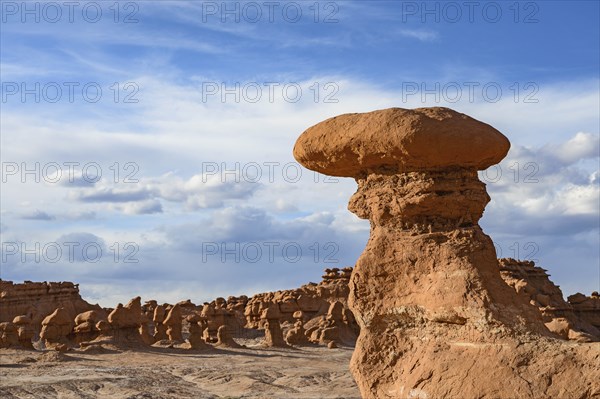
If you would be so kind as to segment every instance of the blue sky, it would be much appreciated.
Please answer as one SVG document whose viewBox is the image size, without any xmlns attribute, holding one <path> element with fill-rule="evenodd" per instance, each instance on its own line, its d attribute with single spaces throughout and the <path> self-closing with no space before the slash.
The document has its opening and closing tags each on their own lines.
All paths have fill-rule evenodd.
<svg viewBox="0 0 600 399">
<path fill-rule="evenodd" d="M 189 298 L 197 302 L 218 296 L 294 287 L 309 281 L 318 281 L 323 267 L 353 265 L 367 241 L 369 224 L 346 211 L 347 200 L 357 187 L 351 179 L 328 180 L 296 165 L 291 154 L 294 141 L 304 129 L 332 115 L 391 107 L 448 106 L 496 126 L 513 144 L 506 160 L 481 175 L 492 197 L 481 223 L 502 255 L 536 260 L 568 294 L 600 290 L 599 53 L 599 4 L 593 1 L 485 2 L 320 1 L 242 2 L 165 1 L 75 2 L 72 9 L 64 2 L 21 2 L 2 1 L 0 50 L 2 190 L 1 194 L 2 278 L 12 280 L 73 280 L 80 283 L 84 297 L 110 306 L 139 294 L 165 302 Z"/>
</svg>

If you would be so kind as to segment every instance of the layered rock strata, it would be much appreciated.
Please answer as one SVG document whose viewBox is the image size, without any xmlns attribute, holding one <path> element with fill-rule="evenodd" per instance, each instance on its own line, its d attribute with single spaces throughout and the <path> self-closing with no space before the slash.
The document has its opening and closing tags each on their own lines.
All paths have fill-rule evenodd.
<svg viewBox="0 0 600 399">
<path fill-rule="evenodd" d="M 477 224 L 490 198 L 476 172 L 497 163 L 506 155 L 510 145 L 507 139 L 493 127 L 447 108 L 424 108 L 412 110 L 394 108 L 362 114 L 348 114 L 329 119 L 308 129 L 296 142 L 293 155 L 304 166 L 327 175 L 354 177 L 359 188 L 349 201 L 349 209 L 359 217 L 371 220 L 370 238 L 351 275 L 349 305 L 360 326 L 360 333 L 351 363 L 351 369 L 363 396 L 367 398 L 452 397 L 468 398 L 487 397 L 503 398 L 590 397 L 600 394 L 599 347 L 594 344 L 570 344 L 560 339 L 546 327 L 538 309 L 508 286 L 501 278 L 493 243 Z"/>
</svg>

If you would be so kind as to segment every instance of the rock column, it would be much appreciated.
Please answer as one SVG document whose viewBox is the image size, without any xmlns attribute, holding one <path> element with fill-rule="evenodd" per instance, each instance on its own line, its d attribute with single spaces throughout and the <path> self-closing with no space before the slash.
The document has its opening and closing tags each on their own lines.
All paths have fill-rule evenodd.
<svg viewBox="0 0 600 399">
<path fill-rule="evenodd" d="M 395 108 L 363 114 L 350 114 L 332 118 L 308 129 L 298 140 L 294 149 L 295 158 L 308 168 L 330 175 L 355 177 L 358 187 L 349 204 L 349 210 L 371 223 L 370 238 L 351 275 L 349 305 L 361 328 L 351 363 L 351 369 L 364 398 L 453 397 L 498 397 L 503 398 L 580 397 L 599 392 L 600 382 L 592 382 L 600 373 L 591 366 L 599 348 L 564 348 L 545 327 L 537 310 L 509 287 L 500 276 L 494 245 L 478 224 L 489 198 L 476 172 L 499 162 L 509 150 L 509 140 L 491 126 L 446 108 L 426 108 L 411 110 Z M 554 384 L 560 374 L 564 383 Z"/>
</svg>

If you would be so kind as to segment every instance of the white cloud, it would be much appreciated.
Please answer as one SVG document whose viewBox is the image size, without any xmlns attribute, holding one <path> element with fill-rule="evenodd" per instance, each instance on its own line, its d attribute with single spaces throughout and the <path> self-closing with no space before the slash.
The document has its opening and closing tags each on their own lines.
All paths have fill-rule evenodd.
<svg viewBox="0 0 600 399">
<path fill-rule="evenodd" d="M 136 215 L 162 213 L 163 211 L 160 201 L 156 200 L 145 200 L 147 201 L 135 202 L 127 203 L 121 207 L 120 207 L 125 214 Z"/>
<path fill-rule="evenodd" d="M 438 33 L 434 31 L 425 29 L 404 29 L 399 31 L 400 35 L 407 37 L 416 39 L 423 42 L 429 42 L 437 40 L 439 37 Z"/>
<path fill-rule="evenodd" d="M 256 190 L 260 188 L 260 184 L 243 181 L 236 176 L 219 174 L 197 174 L 186 180 L 170 172 L 157 178 L 146 178 L 134 184 L 115 183 L 105 180 L 90 188 L 76 189 L 71 189 L 68 196 L 70 200 L 86 203 L 105 203 L 114 204 L 110 209 L 121 210 L 128 214 L 145 214 L 160 213 L 164 210 L 159 200 L 181 203 L 186 211 L 193 211 L 201 209 L 222 207 L 226 202 L 246 199 L 252 196 Z"/>
<path fill-rule="evenodd" d="M 600 153 L 600 136 L 596 134 L 582 132 L 578 132 L 575 136 L 566 142 L 559 145 L 549 145 L 545 150 L 552 154 L 562 162 L 567 163 L 573 163 L 585 159 L 598 157 Z"/>
<path fill-rule="evenodd" d="M 598 137 L 592 134 L 579 132 L 563 143 L 545 145 L 540 148 L 528 148 L 514 144 L 505 160 L 480 175 L 483 181 L 488 183 L 488 188 L 495 202 L 507 207 L 511 205 L 513 211 L 520 208 L 523 217 L 543 217 L 550 219 L 564 215 L 587 215 L 598 218 L 600 214 L 600 191 L 598 185 L 594 183 L 594 177 L 599 171 L 592 165 L 584 165 L 581 161 L 586 159 L 595 160 L 596 166 L 600 157 L 598 150 Z"/>
<path fill-rule="evenodd" d="M 557 202 L 561 208 L 560 211 L 566 215 L 588 215 L 591 217 L 600 217 L 600 187 L 596 184 L 584 186 L 579 186 L 571 184 L 567 184 L 562 190 L 557 193 Z M 555 210 L 553 209 L 549 209 L 549 213 Z"/>
</svg>

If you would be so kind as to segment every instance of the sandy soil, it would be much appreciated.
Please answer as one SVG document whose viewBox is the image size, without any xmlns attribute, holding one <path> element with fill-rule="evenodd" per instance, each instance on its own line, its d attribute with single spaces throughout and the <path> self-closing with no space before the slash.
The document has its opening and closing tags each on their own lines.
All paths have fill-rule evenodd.
<svg viewBox="0 0 600 399">
<path fill-rule="evenodd" d="M 116 351 L 106 350 L 101 353 L 87 353 L 76 350 L 63 354 L 52 351 L 29 351 L 6 349 L 0 349 L 0 398 L 14 398 L 270 398 L 361 398 L 348 368 L 353 348 L 328 349 L 324 347 L 294 348 L 286 349 L 262 348 L 255 345 L 239 349 L 211 349 L 204 352 L 173 348 L 147 348 L 141 351 Z"/>
</svg>

